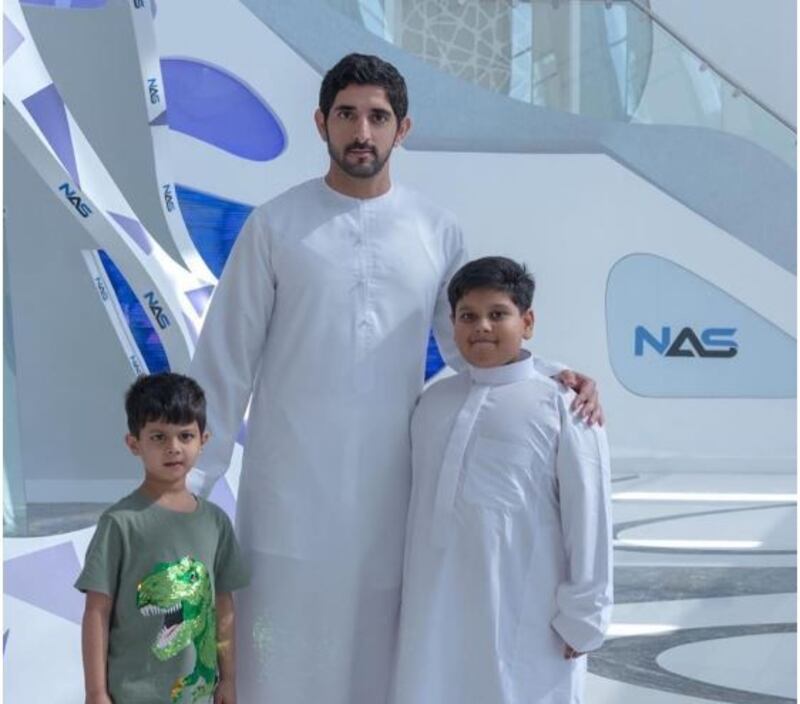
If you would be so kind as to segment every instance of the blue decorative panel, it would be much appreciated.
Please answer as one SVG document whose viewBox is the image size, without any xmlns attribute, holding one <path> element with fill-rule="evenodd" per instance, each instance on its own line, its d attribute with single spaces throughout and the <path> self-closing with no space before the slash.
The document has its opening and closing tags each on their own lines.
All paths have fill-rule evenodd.
<svg viewBox="0 0 800 704">
<path fill-rule="evenodd" d="M 130 330 L 150 373 L 170 370 L 169 363 L 165 351 L 158 335 L 134 292 L 120 271 L 104 250 L 97 250 L 107 276 L 114 290 L 118 302 L 126 319 Z"/>
<path fill-rule="evenodd" d="M 79 9 L 93 9 L 102 7 L 106 5 L 107 0 L 20 0 L 20 4 L 24 5 L 39 6 L 47 6 L 70 9 L 76 8 Z"/>
<path fill-rule="evenodd" d="M 669 260 L 653 255 L 635 254 L 618 261 L 609 274 L 606 299 L 608 342 L 611 365 L 619 381 L 634 394 L 658 397 L 743 397 L 786 398 L 795 396 L 796 376 L 796 341 L 742 303 L 704 279 Z"/>
<path fill-rule="evenodd" d="M 235 241 L 245 221 L 253 209 L 252 206 L 228 200 L 177 184 L 175 188 L 182 214 L 191 238 L 206 264 L 215 276 L 219 278 Z"/>
<path fill-rule="evenodd" d="M 238 156 L 257 161 L 267 161 L 275 158 L 285 149 L 287 141 L 286 134 L 277 117 L 261 98 L 235 76 L 207 64 L 186 59 L 166 58 L 160 61 L 168 104 L 167 121 L 171 129 L 182 132 Z"/>
<path fill-rule="evenodd" d="M 432 332 L 431 331 L 429 338 L 426 356 L 425 379 L 426 381 L 439 372 L 445 365 L 445 363 L 441 355 Z"/>
</svg>

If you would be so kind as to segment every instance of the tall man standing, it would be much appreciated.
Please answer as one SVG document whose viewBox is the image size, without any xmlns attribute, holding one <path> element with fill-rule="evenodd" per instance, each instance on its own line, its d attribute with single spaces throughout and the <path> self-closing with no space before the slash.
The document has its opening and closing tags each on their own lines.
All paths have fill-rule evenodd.
<svg viewBox="0 0 800 704">
<path fill-rule="evenodd" d="M 240 700 L 246 704 L 383 704 L 387 695 L 398 611 L 410 474 L 409 418 L 422 385 L 427 337 L 432 326 L 446 361 L 459 365 L 451 339 L 446 284 L 465 259 L 460 229 L 451 214 L 390 181 L 389 157 L 410 130 L 405 82 L 394 67 L 376 57 L 353 54 L 342 59 L 323 79 L 315 122 L 331 158 L 327 176 L 298 185 L 253 212 L 239 236 L 210 308 L 190 371 L 206 389 L 212 438 L 191 484 L 204 495 L 228 467 L 236 436 L 251 393 L 250 421 L 238 496 L 237 532 L 253 568 L 251 586 L 238 600 Z M 593 382 L 577 375 L 583 413 L 600 417 Z"/>
</svg>

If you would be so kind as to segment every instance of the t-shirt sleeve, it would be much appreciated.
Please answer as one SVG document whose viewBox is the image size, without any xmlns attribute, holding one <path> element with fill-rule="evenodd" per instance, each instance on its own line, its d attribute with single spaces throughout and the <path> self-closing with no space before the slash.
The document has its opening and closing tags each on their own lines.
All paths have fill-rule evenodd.
<svg viewBox="0 0 800 704">
<path fill-rule="evenodd" d="M 248 566 L 245 561 L 229 519 L 224 513 L 220 510 L 220 538 L 216 554 L 214 567 L 215 577 L 215 587 L 217 593 L 231 592 L 242 588 L 248 585 L 250 576 Z"/>
<path fill-rule="evenodd" d="M 123 552 L 123 539 L 120 527 L 110 516 L 102 515 L 87 550 L 84 566 L 74 586 L 82 592 L 94 591 L 113 597 L 118 590 L 120 570 Z"/>
</svg>

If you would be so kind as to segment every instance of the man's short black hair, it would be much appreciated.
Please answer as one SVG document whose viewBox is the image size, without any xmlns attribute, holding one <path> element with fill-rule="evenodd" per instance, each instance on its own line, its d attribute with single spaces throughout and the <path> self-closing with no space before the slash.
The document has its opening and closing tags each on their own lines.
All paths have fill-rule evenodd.
<svg viewBox="0 0 800 704">
<path fill-rule="evenodd" d="M 448 286 L 448 297 L 453 315 L 459 301 L 470 292 L 477 289 L 489 289 L 504 292 L 509 296 L 522 315 L 531 308 L 535 286 L 534 278 L 527 270 L 525 266 L 505 257 L 497 256 L 490 256 L 467 262 L 453 277 Z"/>
<path fill-rule="evenodd" d="M 125 405 L 129 433 L 137 437 L 146 423 L 158 421 L 179 425 L 188 425 L 196 420 L 201 433 L 205 432 L 206 420 L 206 401 L 204 392 L 198 383 L 193 379 L 180 374 L 168 372 L 139 376 L 128 390 L 125 397 Z"/>
<path fill-rule="evenodd" d="M 383 88 L 397 120 L 399 123 L 408 113 L 408 98 L 405 80 L 398 70 L 391 64 L 374 55 L 351 53 L 342 58 L 338 63 L 327 72 L 322 81 L 319 97 L 319 108 L 326 120 L 338 93 L 351 85 L 373 85 Z"/>
</svg>

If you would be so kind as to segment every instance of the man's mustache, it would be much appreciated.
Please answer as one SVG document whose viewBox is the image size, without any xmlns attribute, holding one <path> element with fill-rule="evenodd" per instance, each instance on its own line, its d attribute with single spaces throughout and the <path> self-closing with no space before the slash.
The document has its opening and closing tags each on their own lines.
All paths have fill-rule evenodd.
<svg viewBox="0 0 800 704">
<path fill-rule="evenodd" d="M 368 150 L 374 154 L 376 154 L 376 150 L 374 146 L 367 143 L 353 142 L 346 147 L 345 151 L 349 152 L 355 150 Z"/>
</svg>

